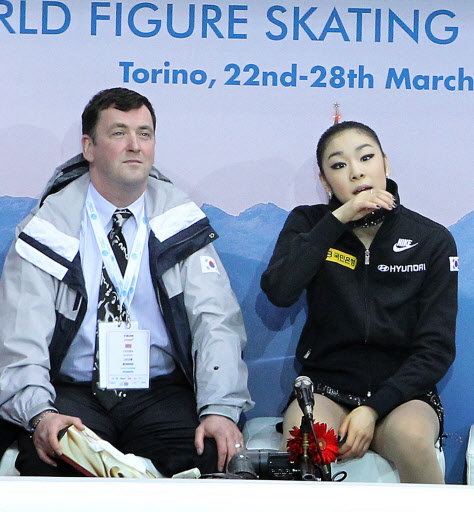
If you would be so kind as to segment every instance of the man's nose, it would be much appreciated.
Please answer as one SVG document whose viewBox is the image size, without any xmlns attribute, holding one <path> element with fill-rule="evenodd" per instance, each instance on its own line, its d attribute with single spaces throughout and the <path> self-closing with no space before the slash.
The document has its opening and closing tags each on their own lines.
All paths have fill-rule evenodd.
<svg viewBox="0 0 474 512">
<path fill-rule="evenodd" d="M 137 135 L 133 133 L 129 135 L 128 140 L 128 145 L 127 149 L 130 151 L 136 152 L 140 150 L 140 146 L 139 139 Z"/>
</svg>

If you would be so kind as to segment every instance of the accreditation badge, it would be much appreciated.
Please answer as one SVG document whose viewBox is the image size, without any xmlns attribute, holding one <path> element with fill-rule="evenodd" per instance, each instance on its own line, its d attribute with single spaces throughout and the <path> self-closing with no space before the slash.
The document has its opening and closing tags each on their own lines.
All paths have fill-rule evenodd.
<svg viewBox="0 0 474 512">
<path fill-rule="evenodd" d="M 99 361 L 99 387 L 103 389 L 144 389 L 149 387 L 150 331 L 138 328 L 138 322 L 98 322 Z"/>
</svg>

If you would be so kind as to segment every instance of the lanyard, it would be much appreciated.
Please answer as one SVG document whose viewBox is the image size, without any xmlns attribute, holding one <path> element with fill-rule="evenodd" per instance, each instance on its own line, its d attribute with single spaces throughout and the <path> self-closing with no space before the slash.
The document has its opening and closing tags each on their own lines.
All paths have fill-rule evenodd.
<svg viewBox="0 0 474 512">
<path fill-rule="evenodd" d="M 129 253 L 125 275 L 122 275 L 111 246 L 107 236 L 98 216 L 92 196 L 89 189 L 86 200 L 86 208 L 95 236 L 101 255 L 103 263 L 112 282 L 116 290 L 120 304 L 125 306 L 128 312 L 134 295 L 140 267 L 143 251 L 147 238 L 148 226 L 144 207 L 144 203 L 140 211 L 138 228 L 132 249 Z"/>
</svg>

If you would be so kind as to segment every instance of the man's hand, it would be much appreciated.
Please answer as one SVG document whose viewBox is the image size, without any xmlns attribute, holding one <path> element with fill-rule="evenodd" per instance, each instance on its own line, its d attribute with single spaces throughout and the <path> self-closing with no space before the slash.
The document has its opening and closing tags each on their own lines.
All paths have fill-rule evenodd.
<svg viewBox="0 0 474 512">
<path fill-rule="evenodd" d="M 215 439 L 218 451 L 218 470 L 223 471 L 228 464 L 233 455 L 245 447 L 242 434 L 235 423 L 227 417 L 216 415 L 207 415 L 196 430 L 195 439 L 195 446 L 198 454 L 201 455 L 204 450 L 204 437 L 211 437 Z"/>
<path fill-rule="evenodd" d="M 43 417 L 33 433 L 33 441 L 39 457 L 42 461 L 57 468 L 57 464 L 54 459 L 62 454 L 58 438 L 58 433 L 63 429 L 72 425 L 80 430 L 84 430 L 84 425 L 79 418 L 51 412 L 47 414 Z"/>
<path fill-rule="evenodd" d="M 345 418 L 340 427 L 338 433 L 341 439 L 345 440 L 339 451 L 340 460 L 345 460 L 353 458 L 359 458 L 363 456 L 369 448 L 373 438 L 375 426 L 378 415 L 376 411 L 370 407 L 366 406 L 360 406 L 351 411 Z"/>
</svg>

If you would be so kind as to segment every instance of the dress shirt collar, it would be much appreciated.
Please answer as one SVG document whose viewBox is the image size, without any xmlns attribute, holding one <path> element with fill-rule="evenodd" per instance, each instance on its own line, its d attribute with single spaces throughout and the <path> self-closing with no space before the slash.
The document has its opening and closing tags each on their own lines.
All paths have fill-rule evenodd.
<svg viewBox="0 0 474 512">
<path fill-rule="evenodd" d="M 118 208 L 103 197 L 97 190 L 91 182 L 90 185 L 90 190 L 92 198 L 94 202 L 95 208 L 105 230 L 111 222 L 112 217 L 114 213 Z M 137 219 L 139 219 L 141 214 L 144 210 L 144 192 L 135 202 L 125 208 L 131 211 L 136 224 L 138 225 Z"/>
</svg>

